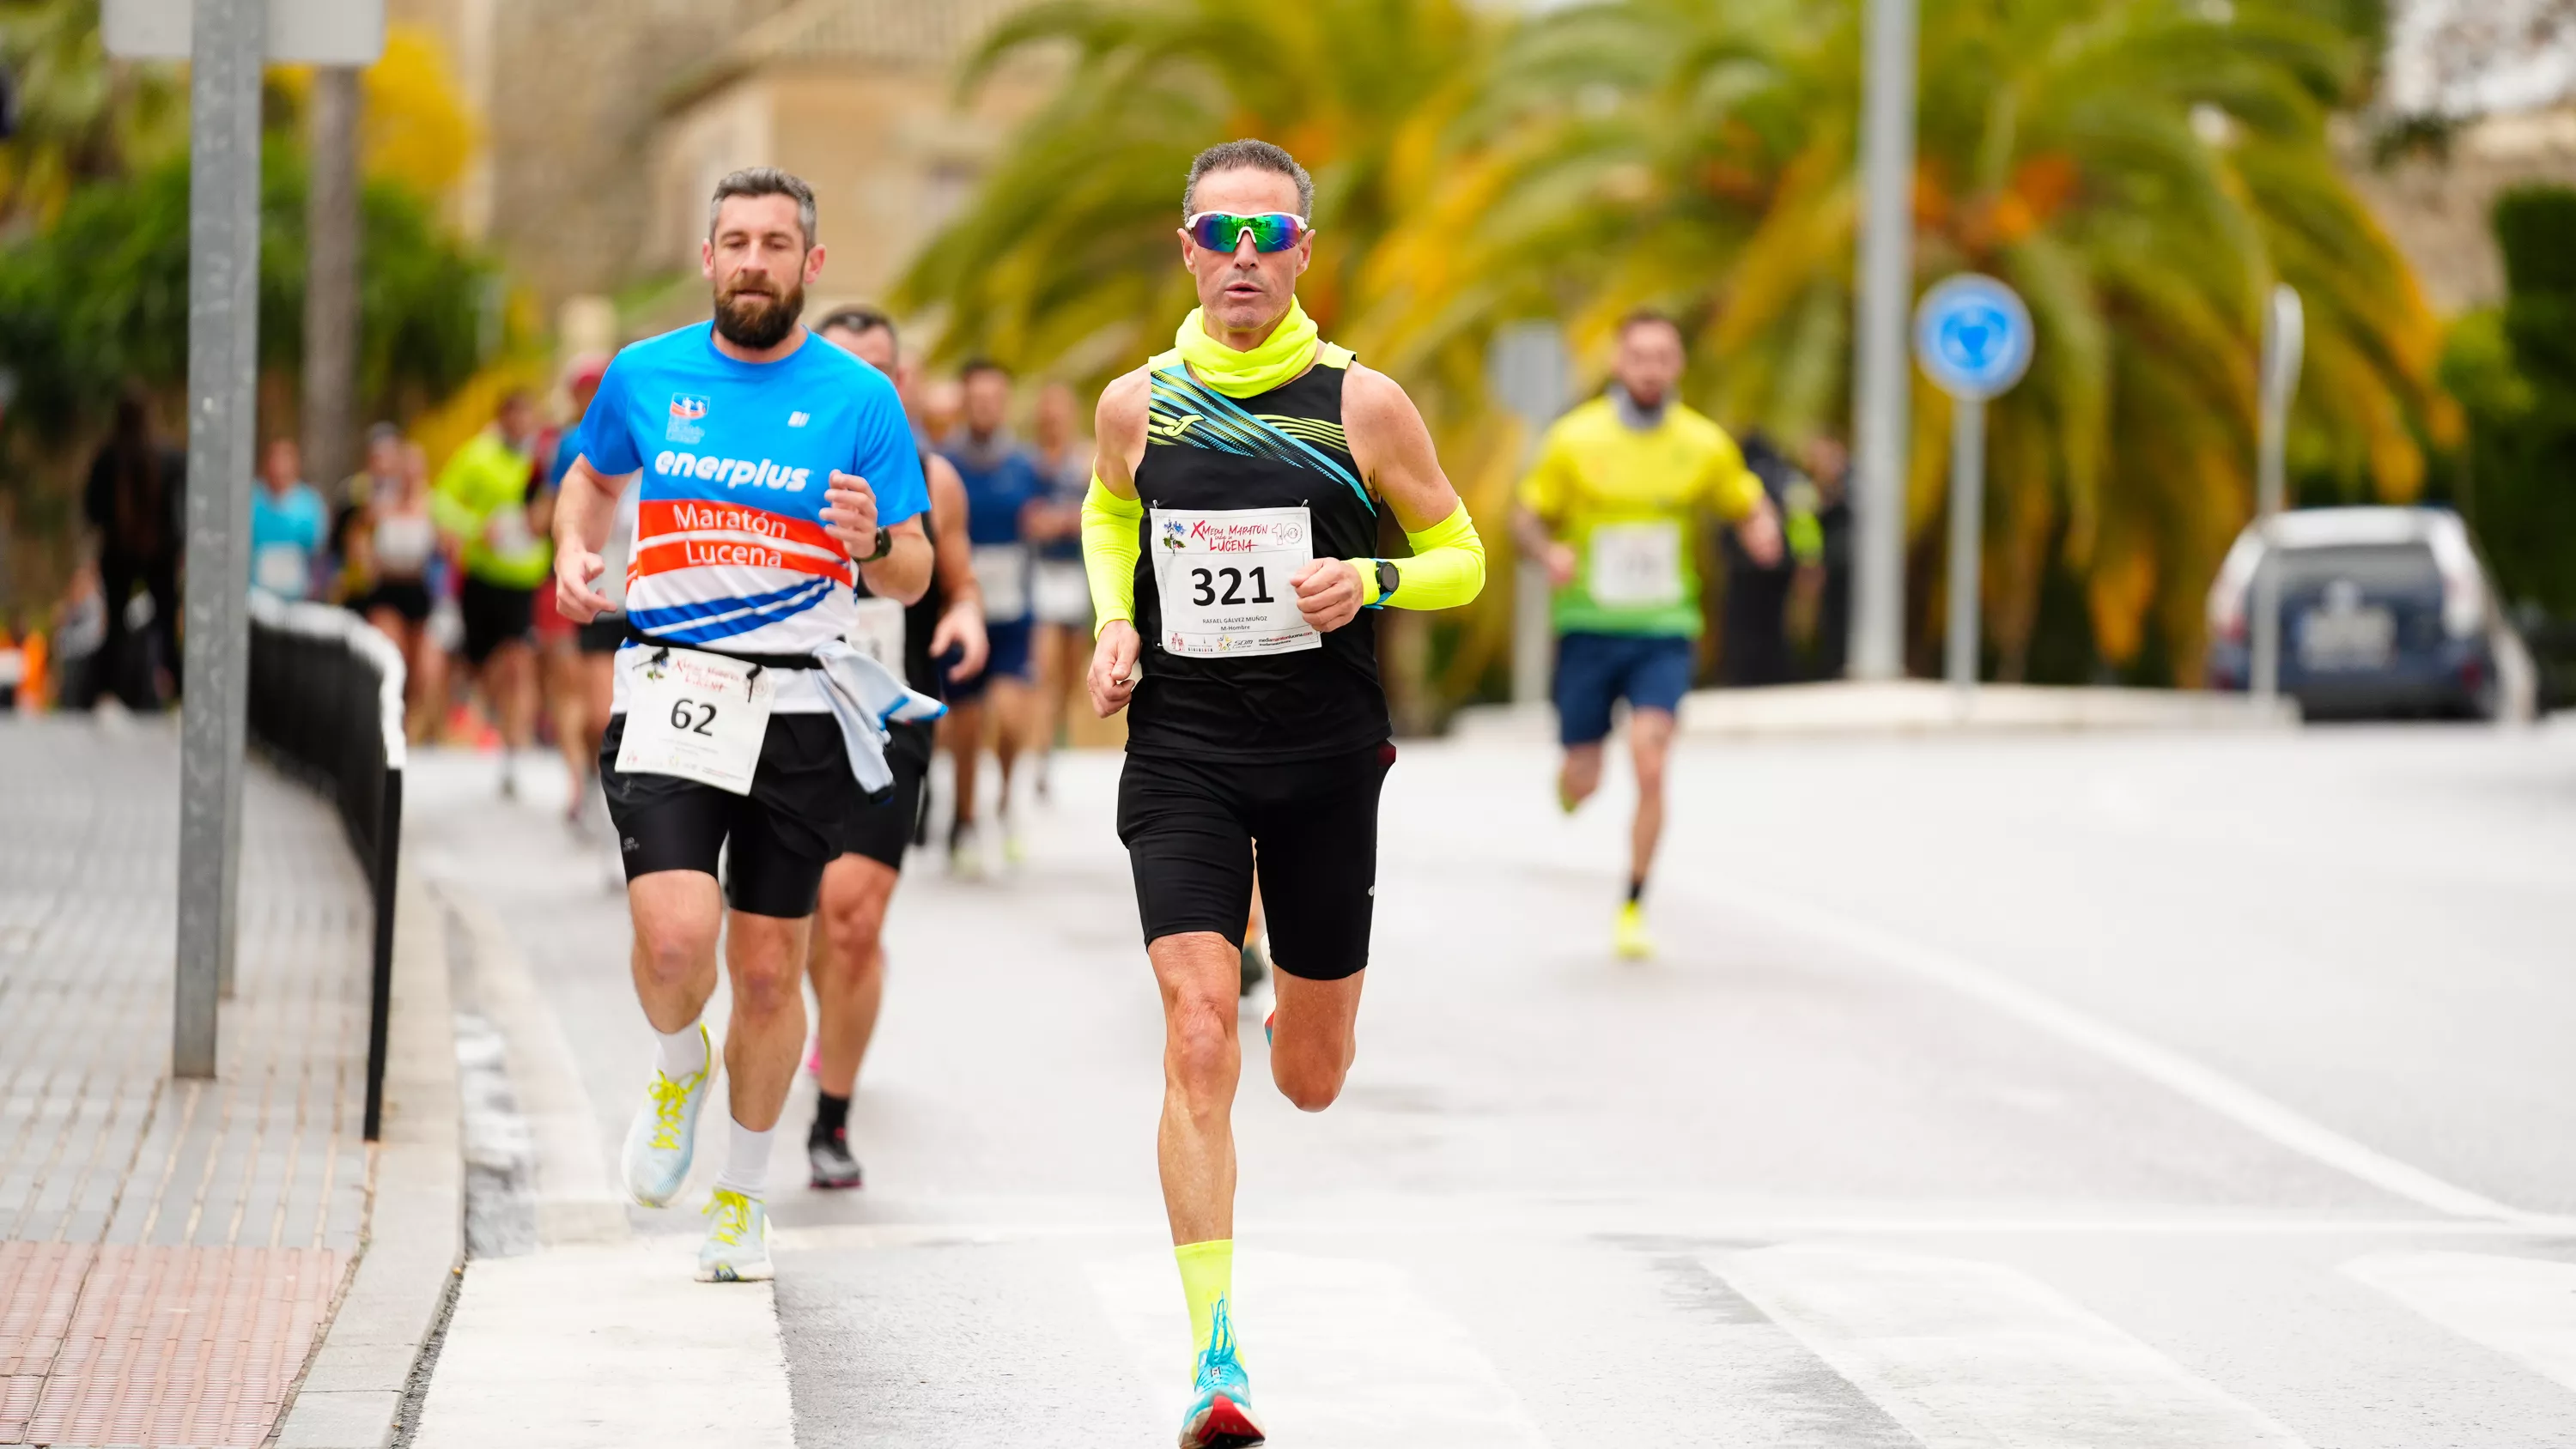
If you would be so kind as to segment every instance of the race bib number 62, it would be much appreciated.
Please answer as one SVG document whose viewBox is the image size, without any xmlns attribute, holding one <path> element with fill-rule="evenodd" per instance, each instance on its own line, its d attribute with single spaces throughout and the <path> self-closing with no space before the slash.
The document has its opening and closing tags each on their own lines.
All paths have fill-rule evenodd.
<svg viewBox="0 0 2576 1449">
<path fill-rule="evenodd" d="M 693 780 L 740 795 L 750 793 L 776 693 L 773 673 L 739 660 L 689 650 L 637 648 L 626 653 L 641 657 L 629 667 L 629 708 L 616 767 L 621 773 L 658 774 Z"/>
</svg>

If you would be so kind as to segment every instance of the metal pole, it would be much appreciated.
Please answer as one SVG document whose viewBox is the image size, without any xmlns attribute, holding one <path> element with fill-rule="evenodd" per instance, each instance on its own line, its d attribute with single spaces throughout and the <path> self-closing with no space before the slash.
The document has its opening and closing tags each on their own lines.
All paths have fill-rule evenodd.
<svg viewBox="0 0 2576 1449">
<path fill-rule="evenodd" d="M 217 1069 L 217 1000 L 230 981 L 236 922 L 238 819 L 246 723 L 248 464 L 256 350 L 260 93 L 265 17 L 264 0 L 194 0 L 192 39 L 189 399 L 185 672 L 172 1070 L 175 1077 L 212 1077 Z"/>
<path fill-rule="evenodd" d="M 1917 0 L 1869 0 L 1864 129 L 1865 200 L 1857 287 L 1853 497 L 1858 531 L 1850 648 L 1850 675 L 1856 679 L 1896 679 L 1903 673 L 1905 496 L 1909 445 L 1908 317 L 1913 305 L 1911 240 L 1918 56 Z"/>
<path fill-rule="evenodd" d="M 303 432 L 306 476 L 338 501 L 336 486 L 359 467 L 357 369 L 361 213 L 358 145 L 363 103 L 361 70 L 348 66 L 325 66 L 314 71 L 309 130 L 310 174 L 307 210 L 307 273 L 304 324 Z"/>
<path fill-rule="evenodd" d="M 2256 514 L 2265 546 L 2252 585 L 2250 633 L 2250 692 L 2267 706 L 2279 696 L 2281 633 L 2278 562 L 2270 549 L 2272 522 L 2284 508 L 2286 491 L 2285 449 L 2287 417 L 2303 361 L 2304 324 L 2302 304 L 2295 290 L 2281 284 L 2274 289 L 2266 309 L 2261 363 Z"/>
<path fill-rule="evenodd" d="M 1946 679 L 1964 694 L 1976 686 L 1979 666 L 1983 509 L 1984 440 L 1986 405 L 1982 399 L 1963 397 L 1954 400 L 1950 501 L 1951 523 Z"/>
</svg>

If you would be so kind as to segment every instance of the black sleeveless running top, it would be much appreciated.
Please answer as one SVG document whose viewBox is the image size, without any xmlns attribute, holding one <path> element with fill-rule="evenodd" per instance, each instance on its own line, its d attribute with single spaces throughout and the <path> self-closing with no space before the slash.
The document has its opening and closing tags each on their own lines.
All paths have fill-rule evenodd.
<svg viewBox="0 0 2576 1449">
<path fill-rule="evenodd" d="M 921 599 L 905 609 L 904 675 L 907 687 L 932 699 L 945 699 L 941 670 L 930 654 L 930 641 L 944 610 L 944 593 L 935 568 L 936 530 L 933 514 L 927 510 L 919 516 L 925 532 L 931 539 L 935 556 L 932 578 Z M 856 592 L 860 598 L 875 597 L 862 576 L 857 579 Z M 926 480 L 929 469 L 929 452 L 922 451 L 922 464 Z"/>
<path fill-rule="evenodd" d="M 1145 509 L 1135 595 L 1143 677 L 1129 706 L 1129 751 L 1223 761 L 1280 762 L 1354 753 L 1388 741 L 1392 730 L 1376 661 L 1376 613 L 1365 610 L 1343 627 L 1322 636 L 1322 648 L 1232 659 L 1178 656 L 1162 647 L 1162 610 L 1153 567 L 1152 509 L 1213 511 L 1304 506 L 1311 511 L 1316 558 L 1368 558 L 1378 553 L 1378 509 L 1361 479 L 1342 424 L 1342 390 L 1351 355 L 1327 346 L 1304 375 L 1268 393 L 1232 399 L 1193 379 L 1174 352 L 1153 359 L 1147 448 L 1135 474 L 1137 494 Z"/>
</svg>

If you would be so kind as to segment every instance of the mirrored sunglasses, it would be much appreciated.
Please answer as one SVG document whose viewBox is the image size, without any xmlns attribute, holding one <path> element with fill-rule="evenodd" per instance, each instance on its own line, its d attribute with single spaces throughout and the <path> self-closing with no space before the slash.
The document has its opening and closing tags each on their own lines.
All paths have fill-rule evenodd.
<svg viewBox="0 0 2576 1449">
<path fill-rule="evenodd" d="M 1246 215 L 1212 211 L 1198 213 L 1188 218 L 1185 227 L 1198 246 L 1222 252 L 1236 251 L 1245 232 L 1252 234 L 1256 251 L 1270 253 L 1288 249 L 1315 229 L 1302 218 L 1292 213 L 1277 212 Z"/>
</svg>

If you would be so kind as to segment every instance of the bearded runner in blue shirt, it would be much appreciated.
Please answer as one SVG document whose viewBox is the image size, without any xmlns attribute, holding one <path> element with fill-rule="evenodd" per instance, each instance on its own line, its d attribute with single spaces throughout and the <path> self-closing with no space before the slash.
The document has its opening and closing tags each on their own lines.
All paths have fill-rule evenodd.
<svg viewBox="0 0 2576 1449">
<path fill-rule="evenodd" d="M 879 747 L 884 721 L 935 717 L 939 706 L 910 694 L 843 640 L 857 621 L 855 582 L 906 604 L 922 596 L 933 571 L 922 474 L 902 405 L 887 378 L 802 326 L 804 291 L 824 266 L 811 189 L 788 174 L 762 167 L 729 175 L 715 189 L 703 272 L 714 284 L 714 321 L 629 347 L 614 360 L 577 436 L 558 511 L 556 588 L 563 613 L 587 622 L 612 603 L 592 587 L 625 478 L 641 473 L 640 503 L 624 595 L 631 640 L 618 656 L 615 708 L 601 754 L 601 778 L 627 870 L 639 998 L 660 1041 L 657 1073 L 627 1140 L 622 1164 L 628 1191 L 647 1207 L 667 1204 L 685 1181 L 713 1064 L 702 1012 L 715 987 L 718 926 L 729 934 L 733 1015 L 725 1050 L 732 1121 L 697 1275 L 704 1282 L 772 1278 L 764 1197 L 769 1149 L 806 1034 L 800 973 L 819 882 L 865 792 L 889 783 Z M 729 845 L 723 895 L 716 865 Z"/>
</svg>

